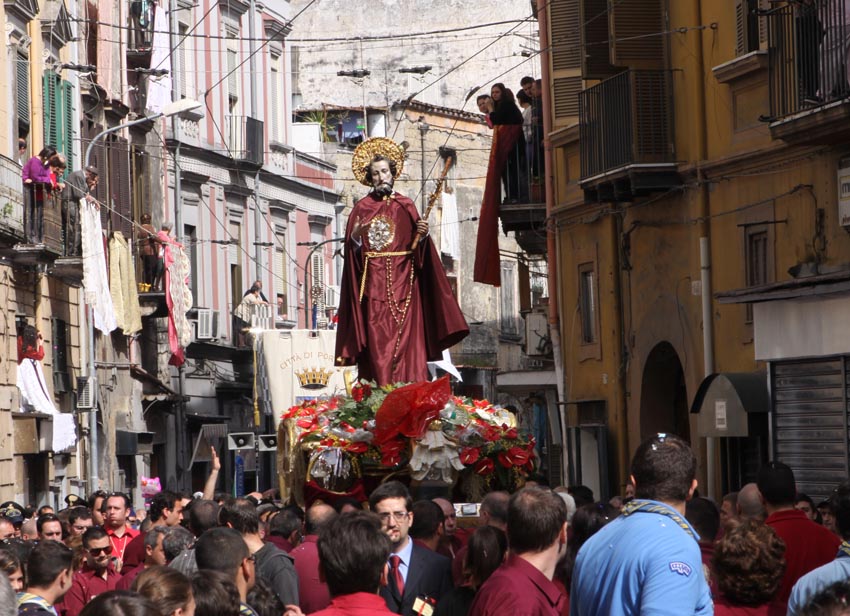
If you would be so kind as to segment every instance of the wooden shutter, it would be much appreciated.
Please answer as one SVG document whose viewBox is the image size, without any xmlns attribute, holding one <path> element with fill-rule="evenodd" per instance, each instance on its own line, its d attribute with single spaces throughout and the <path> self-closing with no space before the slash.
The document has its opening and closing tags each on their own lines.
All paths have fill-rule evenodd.
<svg viewBox="0 0 850 616">
<path fill-rule="evenodd" d="M 759 49 L 767 50 L 768 46 L 768 19 L 757 14 L 752 17 L 757 20 L 758 25 Z M 758 12 L 768 11 L 771 7 L 770 0 L 757 0 Z"/>
<path fill-rule="evenodd" d="M 237 69 L 238 63 L 238 54 L 236 50 L 232 49 L 227 49 L 227 86 L 229 99 L 234 100 L 238 100 L 239 96 L 238 94 L 239 72 Z"/>
<path fill-rule="evenodd" d="M 608 46 L 609 33 L 608 12 L 608 0 L 582 0 L 580 17 L 581 27 L 581 47 L 582 75 L 585 80 L 598 79 L 603 79 L 616 73 L 618 69 L 611 65 Z"/>
<path fill-rule="evenodd" d="M 29 61 L 28 56 L 18 51 L 15 55 L 16 96 L 17 94 L 16 107 L 19 125 L 24 125 L 28 131 L 30 124 L 30 92 Z"/>
<path fill-rule="evenodd" d="M 611 63 L 616 66 L 632 68 L 663 68 L 665 37 L 660 34 L 664 29 L 662 15 L 661 0 L 617 0 L 611 2 L 609 12 L 610 34 L 609 44 Z"/>
<path fill-rule="evenodd" d="M 43 122 L 44 126 L 43 141 L 45 146 L 50 145 L 55 146 L 59 151 L 62 148 L 61 137 L 59 129 L 60 118 L 57 112 L 59 91 L 58 84 L 58 77 L 56 73 L 48 70 L 43 73 Z"/>
<path fill-rule="evenodd" d="M 578 94 L 582 87 L 581 69 L 580 0 L 552 0 L 549 4 L 549 19 L 550 43 L 552 47 L 551 60 L 552 76 L 551 89 L 553 97 L 554 123 L 557 128 L 578 122 Z"/>
<path fill-rule="evenodd" d="M 74 154 L 75 130 L 73 118 L 74 90 L 72 84 L 66 81 L 61 81 L 61 92 L 62 124 L 61 131 L 63 135 L 62 140 L 64 144 L 64 152 L 67 164 L 66 175 L 72 171 L 75 167 L 74 162 Z"/>
<path fill-rule="evenodd" d="M 549 8 L 552 66 L 553 71 L 569 69 L 578 69 L 581 65 L 580 20 L 579 0 L 551 0 Z"/>
<path fill-rule="evenodd" d="M 109 192 L 111 212 L 111 231 L 120 231 L 127 239 L 132 238 L 132 211 L 130 181 L 129 146 L 126 139 L 116 136 L 109 146 Z M 175 233 L 179 232 L 175 228 Z"/>
<path fill-rule="evenodd" d="M 553 81 L 554 115 L 555 119 L 569 119 L 578 117 L 578 112 L 579 100 L 578 95 L 582 88 L 582 80 L 580 76 L 572 76 L 556 78 Z"/>
<path fill-rule="evenodd" d="M 274 270 L 275 278 L 275 291 L 276 295 L 282 295 L 286 298 L 287 290 L 286 288 L 287 284 L 286 259 L 284 250 L 280 249 L 275 249 L 275 256 Z M 283 240 L 282 236 L 278 236 L 279 240 Z"/>
</svg>

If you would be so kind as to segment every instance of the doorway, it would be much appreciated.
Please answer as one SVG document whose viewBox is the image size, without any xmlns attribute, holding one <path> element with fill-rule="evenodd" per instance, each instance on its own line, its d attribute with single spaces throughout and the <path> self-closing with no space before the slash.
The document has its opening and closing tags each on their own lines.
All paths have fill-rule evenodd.
<svg viewBox="0 0 850 616">
<path fill-rule="evenodd" d="M 642 441 L 658 433 L 669 433 L 674 434 L 690 442 L 690 431 L 687 392 L 682 365 L 676 352 L 672 345 L 667 341 L 657 344 L 651 351 L 644 366 L 641 389 L 640 412 L 640 429 Z"/>
</svg>

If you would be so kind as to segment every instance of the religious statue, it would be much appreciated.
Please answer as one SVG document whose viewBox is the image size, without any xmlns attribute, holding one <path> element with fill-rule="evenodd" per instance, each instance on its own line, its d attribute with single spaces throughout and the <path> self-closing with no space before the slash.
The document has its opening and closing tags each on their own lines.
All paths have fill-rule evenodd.
<svg viewBox="0 0 850 616">
<path fill-rule="evenodd" d="M 352 169 L 359 182 L 371 188 L 371 193 L 356 203 L 349 217 L 345 234 L 345 263 L 342 281 L 336 349 L 336 364 L 343 366 L 358 365 L 358 378 L 376 381 L 379 385 L 428 380 L 427 362 L 442 359 L 442 351 L 461 341 L 470 331 L 452 291 L 436 249 L 428 234 L 428 222 L 422 219 L 412 200 L 394 191 L 392 186 L 404 167 L 404 151 L 398 144 L 387 138 L 373 138 L 359 145 L 352 158 Z"/>
</svg>

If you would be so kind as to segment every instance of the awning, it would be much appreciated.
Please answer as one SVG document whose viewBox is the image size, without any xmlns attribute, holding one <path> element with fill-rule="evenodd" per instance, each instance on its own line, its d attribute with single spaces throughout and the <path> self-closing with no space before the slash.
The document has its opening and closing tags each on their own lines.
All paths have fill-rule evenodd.
<svg viewBox="0 0 850 616">
<path fill-rule="evenodd" d="M 501 373 L 496 376 L 496 384 L 498 389 L 503 391 L 516 390 L 529 390 L 545 388 L 557 388 L 557 380 L 555 371 L 551 370 L 545 371 L 541 370 L 539 371 L 519 371 L 505 372 Z"/>
<path fill-rule="evenodd" d="M 706 377 L 700 385 L 691 407 L 691 413 L 698 414 L 698 429 L 700 435 L 708 437 L 743 437 L 759 435 L 767 429 L 766 413 L 769 409 L 769 398 L 766 372 L 749 372 L 747 373 L 716 373 Z"/>
<path fill-rule="evenodd" d="M 716 293 L 715 297 L 720 304 L 751 303 L 771 301 L 850 292 L 850 270 L 843 270 L 836 272 L 795 278 L 788 280 Z"/>
</svg>

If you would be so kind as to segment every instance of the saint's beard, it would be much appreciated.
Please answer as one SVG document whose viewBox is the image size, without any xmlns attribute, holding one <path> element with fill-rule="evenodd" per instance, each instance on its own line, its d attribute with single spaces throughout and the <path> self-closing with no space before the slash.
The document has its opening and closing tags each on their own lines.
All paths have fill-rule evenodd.
<svg viewBox="0 0 850 616">
<path fill-rule="evenodd" d="M 376 196 L 381 197 L 388 196 L 392 194 L 393 190 L 393 182 L 391 179 L 390 181 L 384 182 L 378 184 L 373 188 L 373 192 Z"/>
</svg>

